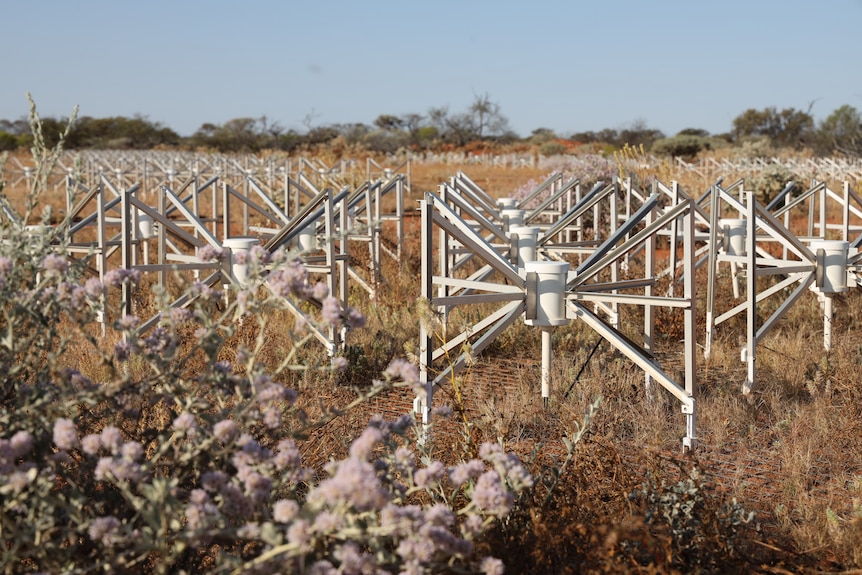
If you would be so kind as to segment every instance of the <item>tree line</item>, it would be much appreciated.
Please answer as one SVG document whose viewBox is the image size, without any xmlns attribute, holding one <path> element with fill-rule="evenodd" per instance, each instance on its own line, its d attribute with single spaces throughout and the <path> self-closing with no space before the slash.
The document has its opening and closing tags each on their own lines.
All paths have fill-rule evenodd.
<svg viewBox="0 0 862 575">
<path fill-rule="evenodd" d="M 689 128 L 669 136 L 638 120 L 625 128 L 558 134 L 550 128 L 538 128 L 525 138 L 512 131 L 499 105 L 486 94 L 476 96 L 471 104 L 462 112 L 452 112 L 446 107 L 431 108 L 426 114 L 379 115 L 371 125 L 361 123 L 314 125 L 313 114 L 305 118 L 305 132 L 285 128 L 267 118 L 235 118 L 220 124 L 204 123 L 190 136 L 181 136 L 170 128 L 143 116 L 98 118 L 80 117 L 74 123 L 65 143 L 66 149 L 193 149 L 226 152 L 259 152 L 263 150 L 279 150 L 291 153 L 316 151 L 324 147 L 338 151 L 362 151 L 374 153 L 394 153 L 401 150 L 434 151 L 453 149 L 491 150 L 511 146 L 532 146 L 545 156 L 565 152 L 576 146 L 587 145 L 600 152 L 609 152 L 627 145 L 641 147 L 657 155 L 693 157 L 702 151 L 732 146 L 748 148 L 753 156 L 759 151 L 780 149 L 809 150 L 818 155 L 862 156 L 862 117 L 857 109 L 848 105 L 841 106 L 817 124 L 810 112 L 789 108 L 747 109 L 734 119 L 730 131 L 715 135 L 699 128 Z M 32 142 L 29 120 L 23 118 L 15 120 L 0 119 L 0 151 L 29 147 Z M 47 146 L 53 145 L 66 126 L 67 119 L 46 117 L 42 121 Z"/>
</svg>

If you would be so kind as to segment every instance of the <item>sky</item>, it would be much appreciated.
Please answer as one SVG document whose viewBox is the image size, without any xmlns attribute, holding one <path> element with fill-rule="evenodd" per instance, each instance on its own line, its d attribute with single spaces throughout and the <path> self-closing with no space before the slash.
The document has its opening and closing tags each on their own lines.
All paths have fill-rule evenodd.
<svg viewBox="0 0 862 575">
<path fill-rule="evenodd" d="M 509 122 L 510 128 L 522 137 L 541 127 L 561 134 L 644 125 L 670 135 L 691 127 L 717 134 L 731 131 L 733 119 L 749 108 L 810 110 L 817 123 L 844 104 L 862 110 L 862 0 L 558 0 L 444 0 L 426 1 L 404 0 L 242 0 L 150 0 L 137 2 L 121 0 L 0 0 L 0 28 L 3 40 L 0 118 L 12 120 L 27 116 L 29 91 L 42 117 L 67 117 L 78 104 L 81 117 L 143 116 L 188 137 L 204 123 L 221 124 L 233 118 L 266 116 L 269 122 L 303 133 L 310 127 L 350 123 L 372 124 L 379 115 L 426 114 L 432 108 L 446 107 L 452 114 L 464 112 L 476 98 L 487 95 Z"/>
</svg>

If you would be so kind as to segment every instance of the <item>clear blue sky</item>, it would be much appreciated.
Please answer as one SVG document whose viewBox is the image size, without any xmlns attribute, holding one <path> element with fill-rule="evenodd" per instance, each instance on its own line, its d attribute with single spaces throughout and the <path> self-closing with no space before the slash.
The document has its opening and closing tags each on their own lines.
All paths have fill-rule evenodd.
<svg viewBox="0 0 862 575">
<path fill-rule="evenodd" d="M 381 114 L 425 113 L 432 107 L 447 106 L 451 113 L 464 111 L 477 94 L 488 94 L 520 136 L 544 126 L 564 135 L 577 131 L 624 128 L 639 120 L 670 135 L 690 126 L 716 133 L 729 132 L 733 119 L 748 108 L 809 108 L 818 122 L 844 103 L 862 110 L 862 0 L 630 0 L 624 1 L 334 0 L 274 1 L 170 0 L 0 0 L 3 60 L 0 88 L 0 118 L 16 119 L 27 114 L 26 91 L 32 94 L 42 116 L 67 116 L 78 103 L 81 115 L 97 117 L 142 115 L 188 136 L 205 122 L 220 124 L 232 118 L 265 116 L 285 127 L 304 132 L 307 117 L 316 125 L 357 122 L 371 124 Z"/>
</svg>

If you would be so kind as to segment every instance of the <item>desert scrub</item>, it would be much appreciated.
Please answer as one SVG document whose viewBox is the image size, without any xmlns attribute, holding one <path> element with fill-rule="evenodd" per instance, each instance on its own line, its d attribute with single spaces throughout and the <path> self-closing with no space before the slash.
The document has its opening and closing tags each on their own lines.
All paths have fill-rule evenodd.
<svg viewBox="0 0 862 575">
<path fill-rule="evenodd" d="M 659 480 L 650 472 L 640 487 L 630 494 L 631 501 L 642 509 L 645 523 L 657 538 L 663 538 L 666 542 L 666 552 L 669 563 L 675 568 L 684 569 L 715 570 L 724 564 L 729 565 L 738 558 L 739 549 L 744 539 L 759 528 L 755 522 L 755 513 L 747 510 L 734 499 L 719 502 L 707 496 L 706 479 L 696 464 L 687 469 L 680 469 L 688 474 L 674 484 L 664 479 Z M 637 549 L 638 541 L 623 542 L 633 544 L 632 554 L 636 556 L 638 551 L 649 553 L 646 549 Z"/>
<path fill-rule="evenodd" d="M 234 363 L 219 359 L 238 319 L 266 323 L 269 310 L 282 308 L 284 298 L 322 295 L 320 285 L 310 285 L 300 264 L 275 254 L 253 251 L 254 261 L 269 266 L 256 285 L 224 306 L 222 293 L 200 284 L 189 286 L 195 302 L 190 309 L 163 308 L 160 325 L 148 333 L 138 333 L 136 316 L 119 317 L 113 328 L 122 335 L 110 353 L 99 353 L 99 361 L 110 377 L 98 383 L 65 365 L 65 343 L 84 336 L 98 353 L 100 342 L 88 333 L 103 292 L 135 279 L 135 273 L 117 269 L 102 282 L 89 280 L 80 286 L 77 266 L 55 251 L 63 248 L 10 234 L 0 261 L 3 278 L 5 378 L 0 425 L 0 480 L 3 503 L 0 530 L 6 572 L 85 572 L 108 568 L 122 572 L 312 572 L 431 572 L 470 564 L 473 539 L 510 511 L 518 493 L 533 483 L 519 461 L 495 445 L 483 446 L 481 457 L 450 469 L 428 457 L 419 464 L 411 447 L 413 422 L 408 415 L 393 423 L 375 419 L 351 445 L 348 457 L 315 471 L 302 465 L 298 444 L 309 430 L 339 413 L 331 410 L 312 422 L 295 406 L 296 394 L 282 382 L 292 365 L 288 359 L 268 371 L 255 361 L 265 340 L 236 350 Z M 391 385 L 419 385 L 415 366 L 398 359 L 371 388 L 358 393 L 353 406 Z M 356 312 L 323 306 L 319 324 L 358 320 Z M 181 330 L 193 332 L 195 346 L 183 346 L 177 335 Z M 162 412 L 142 426 L 141 411 Z M 40 247 L 47 251 L 43 258 L 33 257 Z M 487 570 L 498 564 L 484 559 Z M 192 361 L 202 353 L 206 362 Z"/>
</svg>

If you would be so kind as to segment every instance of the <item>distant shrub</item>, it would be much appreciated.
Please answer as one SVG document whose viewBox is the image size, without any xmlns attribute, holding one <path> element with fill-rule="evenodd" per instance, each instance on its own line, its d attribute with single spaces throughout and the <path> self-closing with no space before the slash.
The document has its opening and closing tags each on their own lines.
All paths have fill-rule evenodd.
<svg viewBox="0 0 862 575">
<path fill-rule="evenodd" d="M 7 132 L 0 131 L 0 151 L 9 151 L 17 149 L 19 142 L 18 138 L 14 135 Z"/>
<path fill-rule="evenodd" d="M 672 137 L 660 139 L 653 143 L 651 150 L 655 155 L 676 157 L 691 158 L 695 156 L 702 151 L 712 149 L 712 139 L 708 137 L 697 135 L 677 135 Z"/>
<path fill-rule="evenodd" d="M 373 152 L 390 153 L 394 153 L 407 146 L 409 142 L 408 135 L 402 132 L 395 132 L 387 130 L 375 130 L 367 134 L 362 138 L 362 142 L 366 149 Z"/>
<path fill-rule="evenodd" d="M 732 148 L 734 158 L 756 158 L 769 157 L 775 154 L 775 150 L 769 137 L 765 136 L 747 136 L 737 140 L 737 145 Z"/>
<path fill-rule="evenodd" d="M 758 172 L 752 183 L 752 186 L 759 202 L 766 204 L 781 192 L 790 181 L 800 181 L 799 177 L 786 167 L 778 164 L 771 164 Z"/>
<path fill-rule="evenodd" d="M 546 156 L 553 156 L 563 154 L 568 150 L 565 145 L 557 141 L 547 141 L 541 144 L 538 149 L 539 154 Z"/>
</svg>

